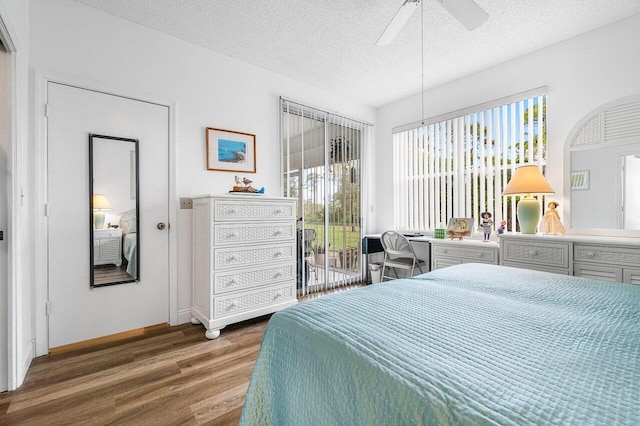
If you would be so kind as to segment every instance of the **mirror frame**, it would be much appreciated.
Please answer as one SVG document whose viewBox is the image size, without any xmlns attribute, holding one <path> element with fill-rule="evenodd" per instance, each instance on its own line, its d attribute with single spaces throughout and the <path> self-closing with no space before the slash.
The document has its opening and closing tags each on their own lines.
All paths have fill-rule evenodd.
<svg viewBox="0 0 640 426">
<path fill-rule="evenodd" d="M 572 143 L 587 122 L 601 115 L 606 111 L 612 108 L 627 104 L 636 103 L 640 103 L 640 95 L 633 95 L 614 100 L 602 105 L 586 114 L 570 131 L 565 141 L 563 155 L 563 196 L 564 200 L 563 213 L 567 234 L 576 235 L 610 236 L 629 237 L 640 238 L 640 230 L 613 229 L 599 228 L 573 228 L 571 220 L 571 161 Z M 600 146 L 605 146 L 610 145 L 605 142 Z M 602 128 L 602 122 L 600 127 Z"/>
<path fill-rule="evenodd" d="M 139 202 L 139 139 L 125 138 L 98 134 L 90 133 L 89 137 L 89 222 L 90 235 L 89 241 L 90 289 L 122 284 L 140 282 L 140 234 L 139 219 L 140 215 Z M 136 249 L 137 253 L 136 258 L 136 277 L 130 280 L 118 281 L 101 284 L 95 284 L 94 269 L 94 220 L 93 218 L 94 166 L 93 162 L 94 158 L 93 154 L 94 150 L 94 139 L 102 139 L 118 141 L 130 142 L 134 144 L 135 157 L 134 161 L 135 171 L 135 196 L 136 222 Z"/>
</svg>

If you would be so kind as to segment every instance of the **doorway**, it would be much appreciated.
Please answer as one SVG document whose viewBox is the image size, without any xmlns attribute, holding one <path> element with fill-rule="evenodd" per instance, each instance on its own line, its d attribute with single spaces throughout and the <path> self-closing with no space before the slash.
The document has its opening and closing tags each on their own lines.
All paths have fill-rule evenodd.
<svg viewBox="0 0 640 426">
<path fill-rule="evenodd" d="M 363 149 L 370 130 L 370 125 L 282 99 L 281 104 L 281 129 L 282 139 L 284 196 L 298 198 L 299 231 L 298 236 L 298 294 L 303 295 L 342 286 L 361 281 L 362 277 L 361 258 L 362 221 L 363 167 Z"/>
<path fill-rule="evenodd" d="M 169 321 L 169 110 L 166 106 L 54 82 L 47 82 L 47 176 L 48 314 L 49 348 L 61 346 Z M 109 267 L 124 268 L 133 261 L 125 256 L 132 238 L 135 242 L 136 254 L 134 280 L 113 281 L 114 285 L 92 286 L 94 269 Z M 118 159 L 116 152 L 123 150 L 110 138 L 102 138 L 99 151 L 89 155 L 91 134 L 112 137 L 120 143 L 122 139 L 138 141 L 137 166 L 135 171 L 129 156 Z M 114 173 L 110 176 L 90 179 L 90 168 L 100 161 Z M 99 207 L 90 191 L 95 186 L 109 202 L 108 206 Z M 110 250 L 107 257 L 99 255 L 102 244 Z M 137 212 L 132 215 L 132 206 L 137 204 Z M 136 193 L 132 189 L 136 182 L 139 188 Z"/>
<path fill-rule="evenodd" d="M 0 324 L 8 325 L 0 328 L 0 391 L 8 389 L 8 356 L 8 338 L 9 326 L 8 306 L 9 295 L 8 291 L 9 273 L 9 247 L 4 235 L 8 233 L 9 196 L 10 186 L 8 169 L 12 155 L 12 142 L 11 131 L 13 127 L 11 109 L 11 65 L 10 55 L 0 40 L 0 189 L 0 231 L 3 235 L 0 239 L 0 302 Z"/>
</svg>

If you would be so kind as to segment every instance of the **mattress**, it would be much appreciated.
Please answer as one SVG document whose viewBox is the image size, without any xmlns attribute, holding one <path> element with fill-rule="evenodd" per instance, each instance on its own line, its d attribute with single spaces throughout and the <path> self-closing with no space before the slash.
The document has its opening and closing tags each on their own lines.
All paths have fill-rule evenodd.
<svg viewBox="0 0 640 426">
<path fill-rule="evenodd" d="M 640 286 L 607 282 L 491 265 L 468 264 L 442 269 L 413 278 L 380 283 L 315 299 L 275 313 L 267 325 L 245 401 L 240 423 L 244 425 L 394 425 L 434 424 L 443 425 L 478 424 L 524 425 L 533 424 L 640 424 Z"/>
</svg>

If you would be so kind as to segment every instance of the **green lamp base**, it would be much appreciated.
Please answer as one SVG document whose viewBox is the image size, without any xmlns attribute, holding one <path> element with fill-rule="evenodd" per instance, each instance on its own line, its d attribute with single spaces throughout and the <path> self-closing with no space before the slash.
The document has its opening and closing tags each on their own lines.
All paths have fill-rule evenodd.
<svg viewBox="0 0 640 426">
<path fill-rule="evenodd" d="M 105 219 L 105 215 L 103 212 L 97 211 L 95 212 L 94 213 L 94 229 L 103 229 Z"/>
<path fill-rule="evenodd" d="M 520 199 L 517 206 L 517 216 L 520 227 L 521 234 L 535 234 L 540 220 L 540 205 L 537 199 L 536 199 L 528 195 Z"/>
</svg>

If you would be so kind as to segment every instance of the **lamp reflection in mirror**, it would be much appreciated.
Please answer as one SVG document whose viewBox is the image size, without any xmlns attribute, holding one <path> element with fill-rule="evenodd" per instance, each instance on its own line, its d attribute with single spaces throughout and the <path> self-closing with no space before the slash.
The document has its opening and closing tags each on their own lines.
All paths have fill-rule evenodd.
<svg viewBox="0 0 640 426">
<path fill-rule="evenodd" d="M 518 195 L 525 196 L 518 201 L 517 210 L 517 218 L 520 225 L 520 231 L 524 234 L 535 234 L 540 220 L 541 213 L 539 201 L 533 195 L 553 194 L 554 192 L 536 165 L 526 165 L 517 168 L 507 186 L 503 192 L 503 195 Z"/>
<path fill-rule="evenodd" d="M 94 221 L 94 229 L 102 229 L 104 225 L 105 215 L 102 211 L 105 210 L 111 210 L 112 208 L 105 195 L 101 194 L 93 194 L 93 199 L 92 197 L 94 211 L 93 215 Z"/>
</svg>

